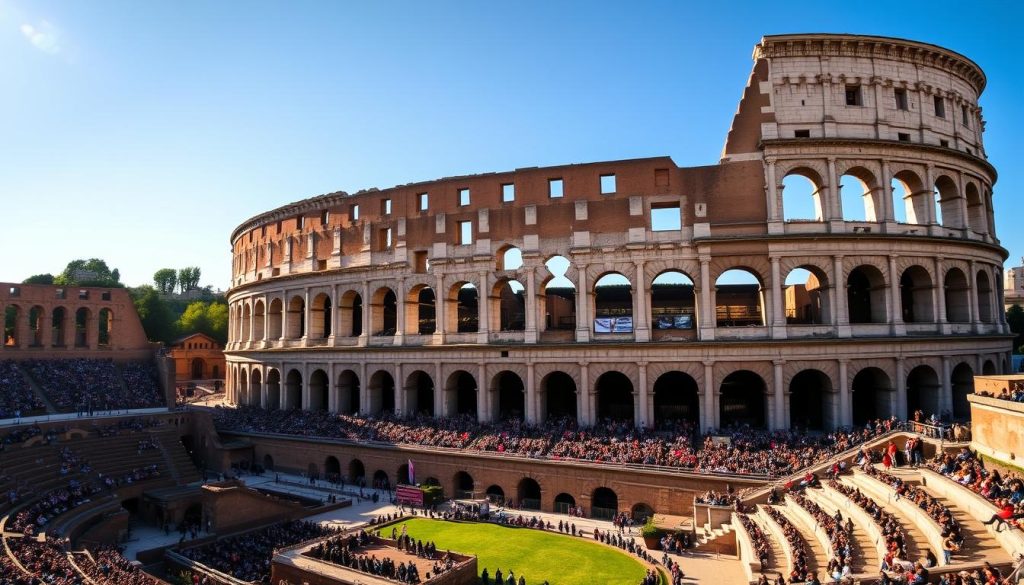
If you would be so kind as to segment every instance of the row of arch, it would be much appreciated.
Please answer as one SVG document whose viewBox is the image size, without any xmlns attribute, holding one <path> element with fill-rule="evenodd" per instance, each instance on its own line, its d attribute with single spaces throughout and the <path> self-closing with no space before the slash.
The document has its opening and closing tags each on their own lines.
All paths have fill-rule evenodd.
<svg viewBox="0 0 1024 585">
<path fill-rule="evenodd" d="M 299 369 L 289 369 L 282 380 L 279 370 L 270 368 L 265 383 L 261 370 L 237 372 L 236 403 L 272 409 L 310 409 L 351 414 L 450 417 L 468 414 L 482 421 L 515 419 L 542 420 L 565 417 L 583 422 L 608 419 L 658 425 L 684 420 L 701 427 L 709 420 L 701 417 L 703 391 L 695 378 L 685 371 L 668 370 L 653 380 L 650 419 L 630 376 L 615 370 L 604 371 L 594 382 L 591 399 L 580 393 L 575 379 L 566 372 L 554 370 L 539 380 L 534 411 L 528 408 L 530 398 L 523 380 L 515 371 L 505 370 L 495 374 L 482 394 L 476 377 L 465 369 L 452 372 L 438 390 L 432 376 L 419 368 L 408 374 L 399 387 L 391 373 L 381 369 L 371 374 L 364 389 L 358 374 L 350 368 L 339 372 L 333 388 L 324 369 L 314 369 L 305 382 Z M 830 375 L 819 369 L 804 368 L 790 377 L 786 390 L 790 427 L 820 430 L 921 410 L 927 414 L 948 412 L 961 420 L 970 416 L 967 395 L 973 392 L 974 369 L 966 360 L 951 365 L 948 380 L 943 381 L 936 369 L 925 363 L 914 367 L 904 376 L 905 402 L 897 405 L 897 387 L 891 375 L 879 367 L 865 366 L 850 374 L 849 405 Z M 764 377 L 755 371 L 740 369 L 728 373 L 717 387 L 717 427 L 745 425 L 767 428 L 772 394 Z M 996 362 L 987 359 L 982 366 L 985 374 L 997 373 Z M 945 388 L 949 388 L 950 396 L 944 397 Z"/>
<path fill-rule="evenodd" d="M 848 221 L 875 222 L 892 221 L 905 224 L 936 225 L 951 229 L 971 231 L 981 235 L 991 235 L 992 213 L 991 191 L 971 177 L 965 177 L 942 170 L 924 174 L 913 168 L 900 168 L 891 173 L 888 185 L 880 177 L 884 172 L 870 164 L 847 163 L 849 168 L 838 167 L 834 172 L 838 179 L 834 191 L 829 184 L 830 173 L 823 161 L 778 162 L 776 174 L 780 179 L 776 187 L 776 196 L 781 205 L 780 216 L 787 221 L 812 221 L 821 222 L 837 219 Z"/>
<path fill-rule="evenodd" d="M 16 304 L 9 304 L 3 307 L 4 323 L 3 346 L 8 347 L 69 347 L 84 348 L 109 346 L 112 342 L 114 319 L 113 311 L 106 307 L 96 310 L 86 307 L 71 309 L 60 306 L 47 310 L 44 306 L 35 305 L 26 307 Z"/>
<path fill-rule="evenodd" d="M 433 287 L 421 282 L 404 291 L 402 303 L 394 289 L 385 285 L 375 289 L 366 308 L 361 292 L 345 290 L 336 306 L 328 292 L 314 293 L 307 308 L 307 293 L 235 303 L 232 314 L 234 340 L 246 341 L 363 336 L 367 328 L 370 335 L 394 336 L 401 328 L 406 335 L 429 335 L 442 331 L 450 333 L 474 333 L 482 330 L 481 319 L 489 319 L 488 331 L 525 331 L 532 306 L 528 289 L 518 280 L 503 275 L 490 288 L 487 300 L 491 310 L 484 311 L 476 284 L 461 279 L 449 285 L 440 303 Z M 864 262 L 851 266 L 842 276 L 845 294 L 840 297 L 833 282 L 838 268 L 812 263 L 795 264 L 780 275 L 777 303 L 783 316 L 776 326 L 848 323 L 990 323 L 1002 321 L 1000 277 L 987 269 L 949 264 L 937 278 L 937 267 L 914 263 L 901 267 Z M 665 269 L 638 290 L 623 272 L 608 271 L 599 275 L 591 289 L 594 334 L 633 332 L 635 313 L 645 313 L 639 321 L 650 326 L 656 339 L 697 328 L 699 322 L 714 327 L 766 326 L 771 322 L 764 285 L 768 280 L 757 268 L 742 266 L 722 270 L 715 281 L 714 314 L 702 315 L 701 295 L 689 273 L 675 269 Z M 542 330 L 573 330 L 578 328 L 576 288 L 563 272 L 551 278 L 538 300 L 544 315 Z"/>
<path fill-rule="evenodd" d="M 485 485 L 475 479 L 468 471 L 462 470 L 455 472 L 446 486 L 435 476 L 410 477 L 408 463 L 400 464 L 393 475 L 383 469 L 376 469 L 371 475 L 360 458 L 351 458 L 344 469 L 338 457 L 329 454 L 321 464 L 309 463 L 306 469 L 307 476 L 335 481 L 341 480 L 351 484 L 387 489 L 412 481 L 422 485 L 433 485 L 448 487 L 448 495 L 457 498 L 485 498 L 501 506 L 514 499 L 518 508 L 526 510 L 550 510 L 555 512 L 566 513 L 577 506 L 577 497 L 565 492 L 554 495 L 547 507 L 544 501 L 545 496 L 539 482 L 531 477 L 521 477 L 512 491 L 498 484 Z M 612 488 L 601 486 L 593 489 L 589 495 L 590 506 L 589 515 L 594 518 L 611 519 L 619 512 L 619 496 Z M 630 510 L 634 520 L 641 522 L 656 513 L 652 506 L 643 502 L 631 504 Z M 271 455 L 265 454 L 262 462 L 265 469 L 273 470 L 275 463 Z"/>
</svg>

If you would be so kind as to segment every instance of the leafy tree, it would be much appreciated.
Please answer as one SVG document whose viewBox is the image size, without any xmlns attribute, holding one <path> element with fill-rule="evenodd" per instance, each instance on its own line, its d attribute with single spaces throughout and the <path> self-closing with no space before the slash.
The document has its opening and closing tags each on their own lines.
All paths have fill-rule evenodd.
<svg viewBox="0 0 1024 585">
<path fill-rule="evenodd" d="M 186 335 L 198 332 L 207 334 L 215 339 L 220 343 L 226 343 L 227 337 L 228 315 L 227 304 L 220 302 L 209 302 L 197 301 L 189 304 L 177 322 L 178 330 L 181 335 Z"/>
<path fill-rule="evenodd" d="M 142 322 L 143 327 L 149 340 L 170 343 L 177 336 L 175 317 L 168 304 L 163 301 L 155 288 L 147 285 L 138 288 L 131 291 L 136 309 Z"/>
<path fill-rule="evenodd" d="M 153 280 L 157 290 L 163 294 L 168 294 L 173 293 L 177 286 L 178 280 L 178 274 L 173 268 L 164 268 L 155 272 L 153 276 Z"/>
<path fill-rule="evenodd" d="M 199 267 L 194 266 L 192 267 L 186 267 L 178 270 L 178 283 L 182 293 L 198 288 L 199 283 L 201 276 L 201 271 Z"/>
<path fill-rule="evenodd" d="M 101 259 L 93 258 L 88 260 L 78 259 L 69 262 L 64 271 L 55 277 L 53 283 L 58 285 L 77 286 L 123 287 L 118 269 L 110 269 L 105 261 Z"/>
<path fill-rule="evenodd" d="M 1007 323 L 1011 331 L 1017 336 L 1014 341 L 1013 345 L 1017 353 L 1024 353 L 1024 326 L 1024 309 L 1020 305 L 1014 304 L 1007 310 L 1006 315 Z"/>
<path fill-rule="evenodd" d="M 55 277 L 52 274 L 47 273 L 43 274 L 39 274 L 31 276 L 23 281 L 23 284 L 35 284 L 50 285 L 54 284 Z"/>
</svg>

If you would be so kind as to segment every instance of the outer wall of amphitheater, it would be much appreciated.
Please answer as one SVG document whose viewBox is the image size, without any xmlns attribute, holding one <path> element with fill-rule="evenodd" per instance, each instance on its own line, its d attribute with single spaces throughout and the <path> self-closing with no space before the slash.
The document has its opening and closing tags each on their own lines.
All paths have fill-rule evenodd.
<svg viewBox="0 0 1024 585">
<path fill-rule="evenodd" d="M 767 36 L 754 48 L 754 64 L 717 165 L 683 168 L 664 157 L 488 173 L 307 199 L 250 218 L 232 232 L 233 265 L 226 381 L 229 401 L 274 409 L 298 408 L 346 413 L 474 417 L 483 422 L 516 415 L 531 423 L 565 415 L 587 424 L 612 417 L 647 426 L 682 417 L 703 428 L 745 424 L 770 428 L 833 428 L 916 411 L 967 418 L 974 375 L 1008 372 L 1011 346 L 1002 306 L 1002 265 L 1007 255 L 995 235 L 992 197 L 997 172 L 986 160 L 978 100 L 987 79 L 969 58 L 927 43 L 870 36 L 810 34 Z"/>
</svg>

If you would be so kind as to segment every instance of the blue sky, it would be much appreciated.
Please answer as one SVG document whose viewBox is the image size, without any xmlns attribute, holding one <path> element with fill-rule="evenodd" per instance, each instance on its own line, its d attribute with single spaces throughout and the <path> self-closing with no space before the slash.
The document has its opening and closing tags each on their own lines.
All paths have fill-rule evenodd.
<svg viewBox="0 0 1024 585">
<path fill-rule="evenodd" d="M 593 2 L 257 2 L 139 1 L 39 2 L 0 0 L 0 216 L 5 244 L 0 281 L 19 281 L 34 273 L 59 271 L 74 257 L 101 257 L 120 270 L 126 284 L 145 284 L 159 267 L 201 266 L 204 283 L 226 289 L 230 271 L 229 233 L 248 216 L 315 194 L 521 167 L 668 155 L 682 166 L 715 164 L 751 66 L 751 50 L 762 35 L 795 32 L 847 32 L 905 37 L 941 45 L 969 56 L 985 69 L 990 83 L 981 101 L 988 126 L 985 139 L 989 159 L 1001 173 L 995 191 L 998 234 L 1015 264 L 1024 252 L 1024 232 L 1015 229 L 1024 181 L 1017 144 L 1024 131 L 1024 77 L 1016 42 L 1024 8 L 1012 2 L 961 2 L 717 3 L 698 8 L 682 2 L 605 4 Z"/>
</svg>

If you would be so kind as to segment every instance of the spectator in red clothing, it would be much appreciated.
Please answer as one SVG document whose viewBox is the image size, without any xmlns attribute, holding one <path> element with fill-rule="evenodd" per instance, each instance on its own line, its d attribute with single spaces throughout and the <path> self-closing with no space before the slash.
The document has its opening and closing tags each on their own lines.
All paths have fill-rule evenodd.
<svg viewBox="0 0 1024 585">
<path fill-rule="evenodd" d="M 994 522 L 998 523 L 996 527 L 996 532 L 1001 531 L 1002 527 L 1008 524 L 1007 521 L 1013 518 L 1015 509 L 1013 505 L 1006 499 L 1001 500 L 1000 510 L 987 521 L 982 523 L 986 525 L 990 525 Z"/>
</svg>

